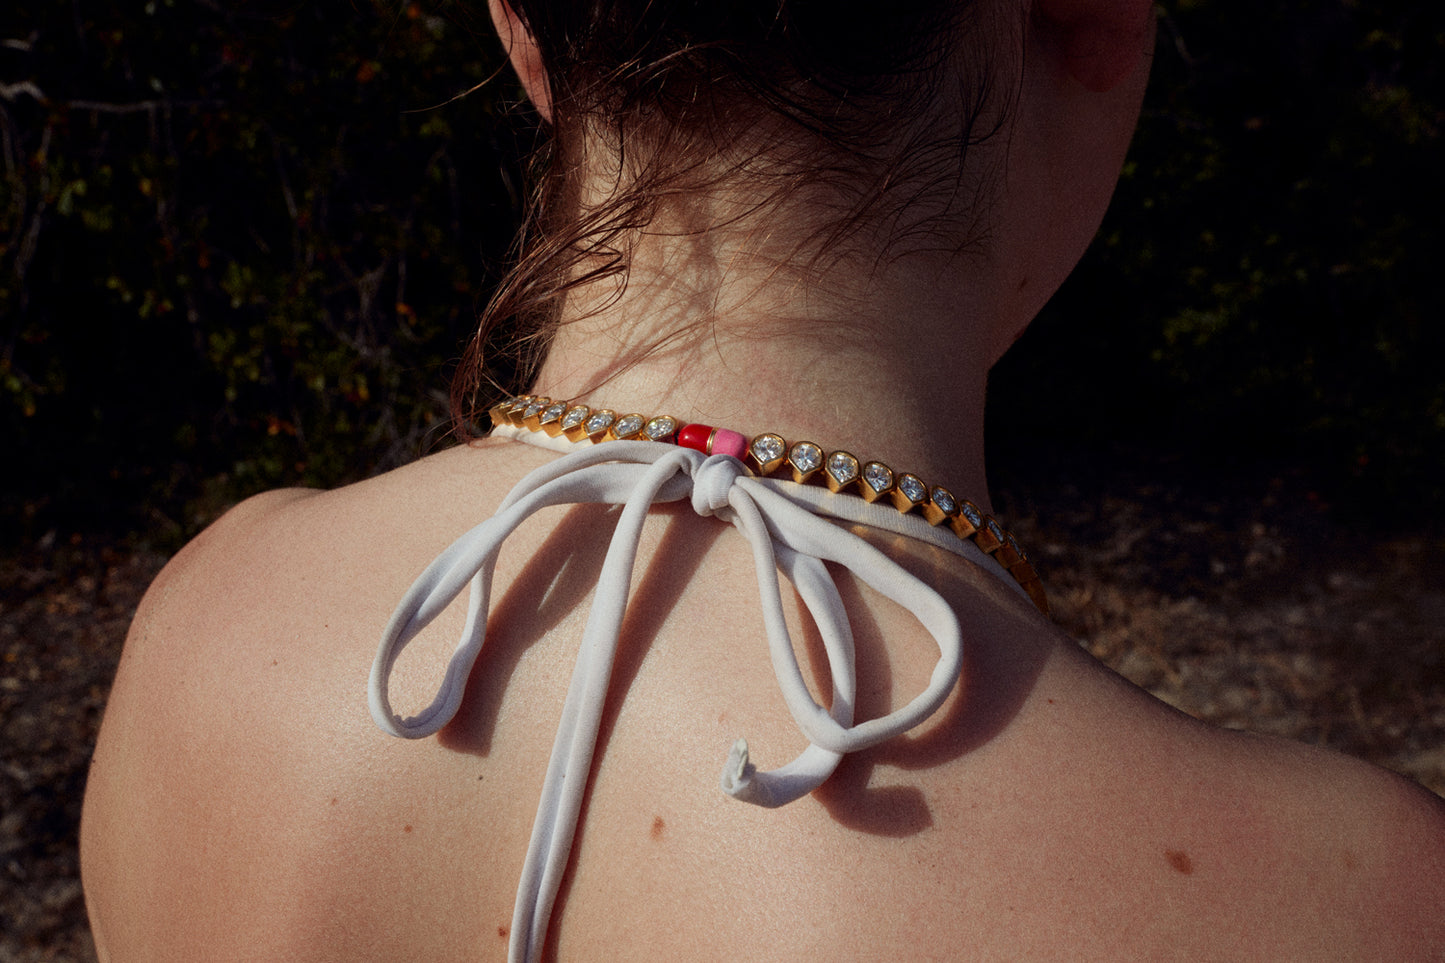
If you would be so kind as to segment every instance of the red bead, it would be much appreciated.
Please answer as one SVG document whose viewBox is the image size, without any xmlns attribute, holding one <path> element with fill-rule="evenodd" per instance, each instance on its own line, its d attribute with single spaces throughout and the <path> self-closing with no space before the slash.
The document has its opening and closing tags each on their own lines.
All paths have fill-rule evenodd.
<svg viewBox="0 0 1445 963">
<path fill-rule="evenodd" d="M 676 442 L 679 446 L 689 448 L 707 454 L 709 453 L 709 444 L 716 430 L 710 426 L 695 424 L 689 424 L 682 427 L 677 433 Z"/>
</svg>

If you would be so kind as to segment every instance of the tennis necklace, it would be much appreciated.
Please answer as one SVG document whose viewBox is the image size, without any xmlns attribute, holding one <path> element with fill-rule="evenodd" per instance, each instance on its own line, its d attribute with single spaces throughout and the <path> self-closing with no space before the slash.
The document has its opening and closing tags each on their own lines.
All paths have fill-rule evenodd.
<svg viewBox="0 0 1445 963">
<path fill-rule="evenodd" d="M 732 430 L 699 424 L 682 424 L 670 415 L 618 414 L 615 410 L 532 395 L 509 396 L 489 409 L 492 426 L 504 425 L 574 442 L 643 441 L 677 445 L 712 455 L 729 455 L 743 462 L 757 476 L 789 479 L 798 484 L 824 485 L 836 494 L 863 498 L 866 502 L 890 504 L 902 514 L 917 513 L 933 526 L 950 528 L 960 539 L 969 540 L 1007 571 L 1045 615 L 1050 611 L 1042 581 L 1015 537 L 971 501 L 957 497 L 946 487 L 929 485 L 912 472 L 896 472 L 881 461 L 862 459 L 845 450 L 829 451 L 810 441 L 789 442 L 773 431 L 749 437 Z"/>
</svg>

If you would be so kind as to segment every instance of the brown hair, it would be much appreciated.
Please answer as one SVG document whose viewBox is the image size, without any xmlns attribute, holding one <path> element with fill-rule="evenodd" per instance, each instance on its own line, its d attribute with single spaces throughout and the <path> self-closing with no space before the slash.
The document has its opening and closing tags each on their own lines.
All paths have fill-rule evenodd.
<svg viewBox="0 0 1445 963">
<path fill-rule="evenodd" d="M 832 229 L 803 243 L 814 251 L 841 251 L 839 242 L 868 218 L 888 218 L 900 235 L 929 236 L 927 210 L 939 212 L 974 202 L 981 188 L 963 183 L 964 154 L 995 129 L 980 122 L 992 100 L 992 66 L 976 57 L 955 89 L 943 88 L 944 63 L 982 48 L 961 48 L 953 39 L 977 28 L 979 0 L 899 0 L 880 17 L 876 3 L 841 0 L 511 0 L 511 6 L 535 41 L 546 67 L 553 111 L 553 127 L 532 161 L 533 189 L 516 247 L 517 260 L 487 307 L 452 386 L 452 408 L 462 434 L 495 390 L 520 390 L 540 365 L 567 292 L 600 280 L 613 279 L 619 297 L 628 276 L 628 239 L 651 222 L 664 200 L 711 187 L 741 171 L 768 185 L 751 211 L 779 202 L 806 185 L 825 185 L 843 199 Z M 589 144 L 612 151 L 617 187 L 601 203 L 582 205 L 579 180 L 587 172 Z M 501 366 L 486 364 L 485 349 L 505 325 L 510 343 Z M 943 137 L 935 120 L 945 111 L 950 119 Z"/>
</svg>

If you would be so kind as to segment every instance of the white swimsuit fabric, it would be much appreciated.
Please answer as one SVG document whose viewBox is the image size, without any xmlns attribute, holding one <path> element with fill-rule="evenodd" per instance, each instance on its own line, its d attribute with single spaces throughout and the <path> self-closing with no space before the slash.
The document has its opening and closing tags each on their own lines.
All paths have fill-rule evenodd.
<svg viewBox="0 0 1445 963">
<path fill-rule="evenodd" d="M 510 935 L 509 963 L 533 963 L 540 958 L 549 919 L 569 856 L 594 751 L 644 521 L 652 505 L 688 499 L 696 512 L 732 523 L 751 543 L 772 662 L 786 704 L 810 744 L 796 759 L 770 772 L 756 770 L 740 737 L 730 750 L 721 775 L 722 790 L 736 799 L 767 807 L 781 806 L 811 792 L 831 775 L 844 753 L 869 747 L 911 729 L 935 712 L 960 678 L 963 642 L 955 612 L 937 592 L 837 520 L 919 539 L 978 562 L 1027 597 L 1011 577 L 971 542 L 894 509 L 816 487 L 750 475 L 740 460 L 655 442 L 575 443 L 505 426 L 492 433 L 568 452 L 519 481 L 493 516 L 464 534 L 427 567 L 398 605 L 383 634 L 369 678 L 371 716 L 382 729 L 401 738 L 422 738 L 434 734 L 455 715 L 484 640 L 493 570 L 502 543 L 527 517 L 543 507 L 594 502 L 623 506 L 605 559 L 554 743 L 521 876 Z M 880 718 L 854 723 L 855 671 L 852 633 L 827 561 L 842 565 L 864 582 L 914 614 L 935 639 L 940 654 L 927 687 L 904 706 Z M 470 591 L 466 622 L 432 703 L 417 714 L 403 719 L 391 708 L 388 679 L 404 647 L 467 587 Z M 832 708 L 820 707 L 805 685 L 784 619 L 778 571 L 793 584 L 822 635 L 832 678 Z"/>
</svg>

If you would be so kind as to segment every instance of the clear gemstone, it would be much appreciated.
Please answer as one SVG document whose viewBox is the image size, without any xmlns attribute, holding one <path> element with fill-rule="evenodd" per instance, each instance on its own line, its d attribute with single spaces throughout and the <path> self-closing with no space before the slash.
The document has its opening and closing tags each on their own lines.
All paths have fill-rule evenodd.
<svg viewBox="0 0 1445 963">
<path fill-rule="evenodd" d="M 777 461 L 783 457 L 785 450 L 785 440 L 774 434 L 764 434 L 754 438 L 750 446 L 750 451 L 755 460 L 762 466 Z"/>
<path fill-rule="evenodd" d="M 661 441 L 666 439 L 675 433 L 677 427 L 675 419 L 668 416 L 658 416 L 649 420 L 643 428 L 643 433 L 649 440 Z"/>
<path fill-rule="evenodd" d="M 788 456 L 790 464 L 799 472 L 808 473 L 815 471 L 821 466 L 823 458 L 822 450 L 815 444 L 808 442 L 798 442 L 792 446 Z"/>
<path fill-rule="evenodd" d="M 865 482 L 876 492 L 880 494 L 890 489 L 894 483 L 894 476 L 892 470 L 882 463 L 876 462 L 869 462 L 863 469 L 862 474 Z"/>
<path fill-rule="evenodd" d="M 994 519 L 988 518 L 986 527 L 989 533 L 1001 543 L 1005 540 L 1005 534 L 1000 525 Z"/>
<path fill-rule="evenodd" d="M 837 451 L 829 454 L 826 465 L 826 470 L 836 483 L 842 486 L 850 484 L 857 479 L 860 469 L 858 459 L 846 451 Z"/>
<path fill-rule="evenodd" d="M 519 423 L 528 407 L 534 400 L 532 396 L 522 396 L 514 399 L 507 404 L 505 410 L 507 420 L 515 424 Z"/>
<path fill-rule="evenodd" d="M 549 424 L 560 419 L 567 410 L 567 406 L 565 402 L 559 402 L 550 405 L 541 413 L 540 424 Z"/>
<path fill-rule="evenodd" d="M 581 424 L 588 418 L 591 413 L 590 407 L 585 405 L 578 405 L 569 409 L 563 417 L 561 423 L 562 428 L 566 430 L 574 428 Z"/>
<path fill-rule="evenodd" d="M 620 439 L 630 438 L 642 431 L 645 420 L 641 414 L 628 414 L 618 419 L 612 426 L 613 434 Z"/>
<path fill-rule="evenodd" d="M 926 485 L 916 476 L 906 472 L 898 478 L 897 487 L 909 501 L 915 504 L 920 504 L 926 500 L 928 493 Z"/>
<path fill-rule="evenodd" d="M 947 515 L 952 515 L 957 512 L 958 504 L 953 495 L 946 489 L 939 487 L 934 487 L 930 494 L 933 504 Z"/>
<path fill-rule="evenodd" d="M 535 401 L 527 405 L 523 412 L 523 419 L 531 418 L 540 414 L 546 408 L 545 404 L 539 401 Z"/>
<path fill-rule="evenodd" d="M 959 508 L 962 515 L 970 524 L 976 528 L 981 527 L 983 523 L 983 518 L 977 507 L 970 502 L 964 501 Z"/>
<path fill-rule="evenodd" d="M 590 436 L 597 435 L 606 431 L 616 419 L 616 414 L 610 410 L 604 409 L 596 412 L 586 419 L 583 430 Z"/>
</svg>

